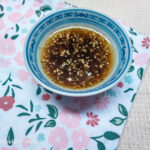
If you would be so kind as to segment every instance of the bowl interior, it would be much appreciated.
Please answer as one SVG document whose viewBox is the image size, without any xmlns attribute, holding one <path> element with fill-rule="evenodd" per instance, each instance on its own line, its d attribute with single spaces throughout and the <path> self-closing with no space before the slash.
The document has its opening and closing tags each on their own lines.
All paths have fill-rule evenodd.
<svg viewBox="0 0 150 150">
<path fill-rule="evenodd" d="M 129 41 L 122 28 L 112 20 L 104 15 L 90 10 L 80 9 L 67 9 L 57 12 L 56 12 L 48 16 L 47 16 L 38 22 L 34 27 L 28 37 L 27 42 L 26 40 L 25 55 L 25 59 L 29 70 L 32 74 L 35 79 L 46 88 L 55 92 L 58 93 L 66 95 L 75 96 L 79 96 L 90 95 L 94 94 L 98 92 L 102 92 L 111 87 L 122 77 L 128 68 L 131 57 L 131 53 Z M 43 72 L 40 62 L 40 58 L 41 48 L 45 40 L 46 39 L 55 32 L 59 30 L 61 30 L 65 28 L 69 28 L 72 27 L 81 27 L 88 28 L 100 33 L 108 39 L 112 45 L 115 51 L 115 64 L 112 72 L 107 78 L 105 81 L 91 88 L 80 90 L 73 90 L 65 88 L 63 88 L 55 84 L 49 80 Z"/>
</svg>

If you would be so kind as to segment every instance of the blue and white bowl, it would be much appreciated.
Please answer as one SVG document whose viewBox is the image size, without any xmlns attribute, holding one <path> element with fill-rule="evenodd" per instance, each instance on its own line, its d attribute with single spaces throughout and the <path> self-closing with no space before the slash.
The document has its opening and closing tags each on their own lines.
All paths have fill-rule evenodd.
<svg viewBox="0 0 150 150">
<path fill-rule="evenodd" d="M 25 44 L 24 53 L 25 62 L 27 67 L 29 71 L 37 82 L 47 89 L 56 93 L 68 96 L 80 97 L 81 96 L 88 96 L 100 93 L 105 91 L 109 89 L 118 83 L 124 76 L 128 70 L 130 66 L 132 55 L 131 47 L 130 44 L 129 39 L 125 32 L 120 25 L 113 20 L 103 14 L 91 10 L 74 8 L 76 9 L 67 9 L 55 12 L 51 14 L 46 16 L 37 22 L 31 30 L 27 37 Z M 40 55 L 41 51 L 40 48 L 45 40 L 52 34 L 57 31 L 69 27 L 82 27 L 91 29 L 96 31 L 105 36 L 111 43 L 114 48 L 115 52 L 115 64 L 112 72 L 105 81 L 93 87 L 81 90 L 73 90 L 62 87 L 55 84 L 49 79 L 47 77 L 43 72 L 40 62 Z"/>
</svg>

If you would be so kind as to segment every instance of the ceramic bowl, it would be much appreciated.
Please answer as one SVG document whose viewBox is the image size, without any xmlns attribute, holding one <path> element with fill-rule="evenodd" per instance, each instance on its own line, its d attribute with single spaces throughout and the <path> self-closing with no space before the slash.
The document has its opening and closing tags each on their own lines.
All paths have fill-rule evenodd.
<svg viewBox="0 0 150 150">
<path fill-rule="evenodd" d="M 35 80 L 45 88 L 56 93 L 68 96 L 72 96 L 77 97 L 94 95 L 95 94 L 101 93 L 111 88 L 117 84 L 124 76 L 128 70 L 130 66 L 132 55 L 131 47 L 130 44 L 129 39 L 123 28 L 117 23 L 112 19 L 101 13 L 95 11 L 84 9 L 77 8 L 73 9 L 67 9 L 55 12 L 48 15 L 39 20 L 34 26 L 28 34 L 25 44 L 24 51 L 25 64 Z M 45 40 L 52 34 L 57 31 L 68 27 L 83 27 L 88 28 L 94 30 L 98 32 L 107 38 L 111 43 L 114 49 L 115 53 L 115 64 L 112 72 L 105 81 L 93 87 L 85 89 L 79 90 L 73 90 L 59 86 L 55 84 L 49 79 L 47 77 L 43 72 L 40 62 L 40 55 L 41 51 L 40 48 Z"/>
</svg>

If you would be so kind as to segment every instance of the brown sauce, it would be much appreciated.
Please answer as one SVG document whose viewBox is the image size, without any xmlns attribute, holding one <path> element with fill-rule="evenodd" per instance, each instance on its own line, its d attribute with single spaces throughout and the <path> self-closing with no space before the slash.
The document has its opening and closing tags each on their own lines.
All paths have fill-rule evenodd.
<svg viewBox="0 0 150 150">
<path fill-rule="evenodd" d="M 72 89 L 82 89 L 91 87 L 96 85 L 105 80 L 111 72 L 114 64 L 114 51 L 110 43 L 103 36 L 92 30 L 84 28 L 69 28 L 57 32 L 47 39 L 43 45 L 41 55 L 41 63 L 43 70 L 49 79 L 55 83 L 61 86 Z"/>
</svg>

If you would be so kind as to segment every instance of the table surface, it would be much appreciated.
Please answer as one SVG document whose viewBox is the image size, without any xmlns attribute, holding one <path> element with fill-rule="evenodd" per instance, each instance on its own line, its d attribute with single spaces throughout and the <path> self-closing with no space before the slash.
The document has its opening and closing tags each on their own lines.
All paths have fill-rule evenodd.
<svg viewBox="0 0 150 150">
<path fill-rule="evenodd" d="M 118 150 L 149 150 L 150 148 L 150 137 L 149 139 L 150 131 L 150 77 L 150 64 L 147 68 L 139 90 L 137 94 L 133 105 L 127 122 L 122 136 L 119 145 Z M 91 9 L 99 11 L 108 15 L 115 18 L 121 19 L 125 21 L 127 25 L 132 27 L 136 30 L 145 35 L 150 36 L 150 32 L 149 28 L 150 22 L 150 0 L 138 1 L 140 0 L 125 0 L 127 1 L 121 0 L 89 0 L 67 0 L 67 2 L 71 3 L 77 6 Z"/>
</svg>

